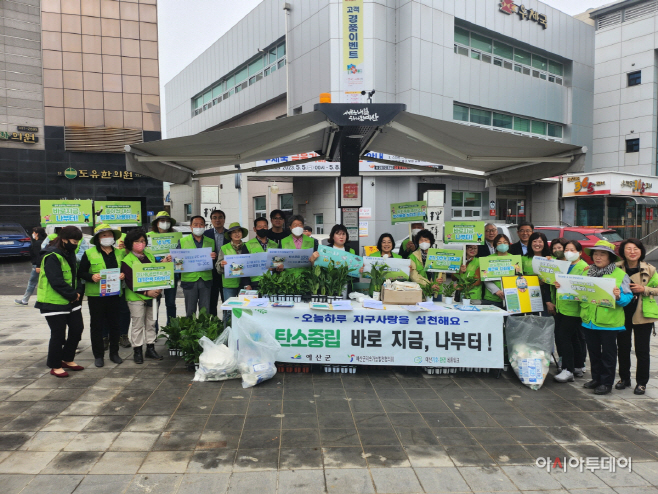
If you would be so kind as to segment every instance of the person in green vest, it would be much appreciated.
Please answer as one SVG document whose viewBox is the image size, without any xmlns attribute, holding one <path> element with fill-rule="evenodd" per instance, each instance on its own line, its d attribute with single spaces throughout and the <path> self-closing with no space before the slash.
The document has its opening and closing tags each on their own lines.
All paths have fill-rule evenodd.
<svg viewBox="0 0 658 494">
<path fill-rule="evenodd" d="M 36 308 L 44 315 L 49 326 L 51 333 L 48 351 L 47 364 L 51 369 L 50 374 L 61 379 L 70 376 L 66 370 L 79 371 L 85 368 L 73 362 L 84 327 L 81 311 L 82 289 L 77 277 L 77 266 L 75 251 L 79 242 L 82 238 L 82 233 L 76 226 L 67 226 L 62 228 L 56 238 L 44 249 L 40 265 Z"/>
<path fill-rule="evenodd" d="M 261 217 L 254 220 L 254 230 L 256 237 L 245 243 L 245 245 L 249 253 L 253 253 L 266 252 L 270 249 L 274 248 L 278 248 L 278 242 L 271 240 L 267 237 L 268 231 L 268 222 L 266 217 Z M 250 282 L 251 289 L 256 290 L 258 289 L 259 282 L 263 276 L 252 276 Z"/>
<path fill-rule="evenodd" d="M 120 292 L 114 295 L 106 296 L 101 294 L 101 271 L 105 269 L 119 269 L 125 252 L 115 247 L 115 243 L 120 237 L 120 232 L 112 229 L 109 224 L 100 224 L 95 229 L 91 242 L 92 246 L 83 255 L 78 272 L 78 277 L 84 281 L 84 291 L 88 301 L 90 320 L 90 335 L 93 353 L 96 367 L 104 367 L 104 350 L 103 331 L 105 326 L 108 334 L 110 360 L 115 363 L 120 364 L 122 360 L 118 353 L 119 348 L 120 326 L 119 320 L 120 310 Z M 119 279 L 123 280 L 125 276 L 121 274 Z"/>
<path fill-rule="evenodd" d="M 403 258 L 398 254 L 393 251 L 395 247 L 395 241 L 393 237 L 390 233 L 384 233 L 380 235 L 377 244 L 377 252 L 372 253 L 369 257 L 398 258 Z"/>
<path fill-rule="evenodd" d="M 185 301 L 186 317 L 190 317 L 198 311 L 204 308 L 209 315 L 210 311 L 210 300 L 212 285 L 212 268 L 204 271 L 181 273 L 181 285 L 183 292 Z M 198 215 L 191 218 L 190 223 L 192 234 L 186 236 L 181 239 L 178 245 L 178 249 L 190 249 L 211 248 L 210 257 L 213 265 L 217 258 L 214 239 L 205 236 L 205 217 Z"/>
<path fill-rule="evenodd" d="M 281 240 L 281 249 L 314 249 L 314 239 L 305 235 L 303 230 L 304 224 L 304 218 L 300 215 L 292 215 L 289 220 L 289 225 L 291 234 Z M 304 271 L 304 268 L 291 268 L 288 270 L 298 276 Z M 312 256 L 308 259 L 312 262 L 318 257 L 316 251 L 314 251 Z M 277 271 L 281 271 L 284 268 L 281 266 Z"/>
<path fill-rule="evenodd" d="M 500 280 L 484 281 L 483 299 L 487 305 L 494 305 L 500 308 L 504 308 L 505 297 L 501 282 Z M 503 256 L 509 256 L 510 241 L 506 234 L 499 234 L 494 238 L 493 245 L 497 251 L 496 253 L 486 257 Z M 518 274 L 522 274 L 522 266 L 517 265 L 516 268 Z"/>
<path fill-rule="evenodd" d="M 408 239 L 403 240 L 400 247 L 399 252 L 400 257 L 405 258 L 405 259 L 410 258 L 411 254 L 418 249 L 418 245 L 414 241 L 419 232 L 424 229 L 424 222 L 416 222 L 411 224 L 411 234 Z"/>
<path fill-rule="evenodd" d="M 527 253 L 522 256 L 522 264 L 523 274 L 527 276 L 537 276 L 533 269 L 532 262 L 534 256 L 544 257 L 548 259 L 552 259 L 551 250 L 547 238 L 544 233 L 536 231 L 529 236 Z M 547 304 L 551 303 L 551 285 L 547 284 L 540 280 L 539 283 L 542 296 L 544 310 L 540 314 L 541 316 L 548 317 L 551 315 Z"/>
<path fill-rule="evenodd" d="M 147 232 L 147 236 L 151 236 L 155 233 L 171 233 L 176 231 L 173 228 L 177 221 L 171 217 L 167 211 L 159 211 L 156 215 L 151 224 L 151 231 Z M 176 273 L 174 280 L 174 286 L 164 290 L 164 299 L 166 308 L 167 320 L 167 324 L 169 324 L 171 319 L 172 318 L 176 317 L 176 298 L 178 283 L 180 279 L 180 275 Z M 163 256 L 155 256 L 156 261 L 160 262 Z M 159 328 L 158 325 L 158 321 L 156 321 L 156 334 Z"/>
<path fill-rule="evenodd" d="M 419 232 L 415 238 L 415 245 L 418 245 L 418 249 L 413 252 L 409 257 L 411 260 L 410 281 L 424 285 L 431 283 L 438 285 L 443 283 L 445 279 L 444 273 L 430 273 L 426 271 L 425 267 L 427 260 L 428 249 L 435 243 L 435 238 L 431 231 L 424 229 Z"/>
<path fill-rule="evenodd" d="M 462 299 L 477 300 L 481 300 L 483 295 L 483 289 L 480 274 L 478 253 L 479 245 L 467 245 L 465 250 L 466 254 L 465 263 L 460 266 L 460 272 L 452 275 L 453 279 L 458 282 L 468 280 L 475 280 L 474 285 L 471 289 L 460 294 Z"/>
<path fill-rule="evenodd" d="M 616 298 L 614 308 L 596 305 L 587 301 L 580 301 L 580 314 L 587 344 L 590 360 L 592 379 L 583 385 L 587 389 L 594 389 L 594 393 L 598 395 L 604 395 L 611 392 L 614 381 L 617 359 L 617 338 L 619 331 L 626 331 L 624 307 L 628 305 L 633 298 L 630 279 L 624 270 L 618 267 L 616 263 L 620 259 L 615 252 L 615 245 L 605 240 L 599 240 L 594 247 L 584 250 L 593 260 L 594 264 L 589 267 L 585 275 L 592 278 L 608 278 L 616 281 L 612 296 Z M 556 289 L 561 287 L 556 283 Z"/>
<path fill-rule="evenodd" d="M 582 339 L 582 321 L 580 315 L 580 303 L 576 301 L 564 300 L 559 300 L 554 295 L 555 314 L 555 343 L 559 354 L 562 359 L 562 371 L 553 378 L 560 383 L 573 382 L 575 377 L 583 377 L 585 362 L 585 358 Z M 551 242 L 551 246 L 554 256 L 559 249 L 558 245 L 563 248 L 563 259 L 570 262 L 569 269 L 567 274 L 584 276 L 590 267 L 581 257 L 583 248 L 579 242 L 574 240 L 570 241 L 564 240 L 561 244 L 561 239 L 556 239 Z"/>
<path fill-rule="evenodd" d="M 89 244 L 83 237 L 77 245 L 75 251 L 76 258 L 78 263 L 80 262 L 85 251 L 89 248 Z M 55 232 L 48 235 L 41 245 L 41 248 L 44 249 L 56 238 L 63 227 L 55 227 Z"/>
<path fill-rule="evenodd" d="M 225 243 L 220 250 L 217 260 L 216 266 L 217 272 L 221 274 L 223 278 L 222 282 L 223 286 L 223 300 L 225 301 L 232 297 L 237 297 L 241 288 L 251 289 L 249 277 L 226 278 L 224 267 L 228 264 L 224 258 L 228 255 L 238 255 L 247 254 L 250 252 L 243 240 L 248 234 L 248 230 L 240 226 L 238 222 L 230 223 L 229 229 L 225 232 L 225 236 L 228 243 Z"/>
<path fill-rule="evenodd" d="M 154 256 L 145 250 L 147 243 L 146 233 L 141 229 L 134 229 L 127 234 L 125 240 L 125 253 L 121 265 L 121 273 L 124 274 L 125 292 L 126 300 L 130 309 L 132 326 L 129 335 L 130 342 L 133 349 L 133 359 L 136 364 L 143 364 L 144 357 L 156 360 L 164 359 L 155 351 L 155 342 L 156 336 L 152 305 L 161 294 L 162 290 L 151 289 L 144 291 L 133 291 L 133 271 L 132 266 L 136 263 L 148 264 L 156 262 Z M 146 344 L 147 350 L 143 353 L 143 344 Z M 164 257 L 163 262 L 168 260 Z"/>
</svg>

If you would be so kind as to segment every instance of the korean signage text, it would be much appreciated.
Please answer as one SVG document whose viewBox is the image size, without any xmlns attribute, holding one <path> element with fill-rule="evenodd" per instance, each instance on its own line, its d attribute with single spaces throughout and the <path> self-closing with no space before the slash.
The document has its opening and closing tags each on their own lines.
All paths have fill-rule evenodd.
<svg viewBox="0 0 658 494">
<path fill-rule="evenodd" d="M 514 3 L 513 0 L 501 0 L 499 6 L 499 10 L 504 13 L 510 15 L 516 14 L 519 16 L 519 20 L 531 20 L 541 25 L 545 30 L 547 27 L 547 18 L 546 14 L 541 14 L 530 8 L 526 8 L 523 4 L 519 5 Z"/>
</svg>

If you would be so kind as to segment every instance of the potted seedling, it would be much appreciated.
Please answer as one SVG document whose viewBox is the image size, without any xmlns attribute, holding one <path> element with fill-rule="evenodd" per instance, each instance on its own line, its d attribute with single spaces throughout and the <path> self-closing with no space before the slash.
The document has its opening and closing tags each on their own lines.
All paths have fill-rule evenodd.
<svg viewBox="0 0 658 494">
<path fill-rule="evenodd" d="M 469 295 L 475 286 L 477 279 L 473 276 L 464 275 L 459 277 L 456 285 L 457 289 L 460 293 L 462 305 L 470 305 L 470 300 Z"/>
<path fill-rule="evenodd" d="M 386 273 L 391 270 L 388 265 L 384 264 L 372 264 L 369 272 L 367 276 L 371 279 L 369 291 L 369 295 L 375 300 L 380 300 L 380 296 L 382 287 L 386 279 Z"/>
<path fill-rule="evenodd" d="M 451 282 L 442 285 L 442 288 L 443 300 L 445 304 L 450 305 L 453 303 L 453 296 L 456 290 L 456 289 L 455 285 Z"/>
</svg>

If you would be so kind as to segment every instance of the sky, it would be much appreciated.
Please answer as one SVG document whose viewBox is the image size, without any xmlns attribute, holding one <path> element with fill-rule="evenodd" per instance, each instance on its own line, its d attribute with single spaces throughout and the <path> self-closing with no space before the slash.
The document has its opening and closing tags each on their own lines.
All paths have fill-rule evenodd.
<svg viewBox="0 0 658 494">
<path fill-rule="evenodd" d="M 263 0 L 158 0 L 160 83 L 162 123 L 163 132 L 165 128 L 165 112 L 164 85 L 168 82 Z M 545 3 L 570 15 L 580 14 L 590 8 L 597 8 L 614 0 L 544 0 Z M 295 0 L 289 0 L 294 9 Z"/>
</svg>

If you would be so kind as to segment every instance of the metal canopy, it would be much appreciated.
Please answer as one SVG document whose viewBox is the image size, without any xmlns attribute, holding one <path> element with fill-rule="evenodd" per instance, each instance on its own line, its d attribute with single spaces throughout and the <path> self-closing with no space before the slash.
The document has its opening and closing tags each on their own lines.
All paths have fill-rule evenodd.
<svg viewBox="0 0 658 494">
<path fill-rule="evenodd" d="M 473 176 L 487 179 L 488 185 L 504 185 L 539 179 L 583 170 L 585 148 L 544 139 L 534 138 L 441 120 L 407 112 L 403 104 L 316 104 L 314 112 L 245 126 L 205 132 L 196 135 L 125 146 L 127 170 L 174 183 L 190 183 L 192 178 L 278 168 L 283 165 L 277 163 L 265 166 L 237 169 L 236 165 L 314 151 L 318 156 L 294 163 L 323 160 L 341 163 L 341 175 L 359 174 L 353 163 L 368 152 L 377 152 L 442 165 L 445 169 L 415 165 L 411 168 L 448 175 L 452 174 L 449 167 L 462 168 L 455 175 L 476 172 Z M 411 166 L 400 161 L 401 166 Z"/>
</svg>

